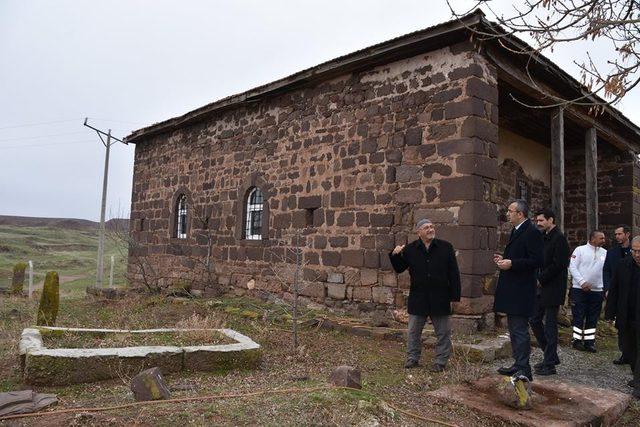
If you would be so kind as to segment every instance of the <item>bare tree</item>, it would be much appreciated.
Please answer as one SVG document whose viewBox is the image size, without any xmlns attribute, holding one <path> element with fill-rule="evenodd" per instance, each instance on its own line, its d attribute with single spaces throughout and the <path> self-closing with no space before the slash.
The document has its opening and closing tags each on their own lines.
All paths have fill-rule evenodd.
<svg viewBox="0 0 640 427">
<path fill-rule="evenodd" d="M 182 246 L 177 246 L 175 255 L 183 257 L 192 267 L 185 271 L 167 272 L 157 266 L 152 258 L 148 254 L 145 247 L 136 236 L 136 221 L 131 221 L 131 225 L 127 228 L 123 222 L 116 222 L 107 232 L 108 238 L 116 243 L 121 254 L 134 268 L 134 272 L 129 274 L 129 282 L 139 281 L 150 293 L 161 293 L 174 283 L 181 283 L 187 292 L 194 288 L 208 288 L 216 295 L 220 294 L 221 290 L 218 284 L 213 255 L 214 230 L 210 228 L 209 213 L 203 209 L 192 209 L 192 218 L 191 233 L 195 244 L 190 246 L 188 251 L 184 252 Z M 204 247 L 204 251 L 198 250 Z"/>
<path fill-rule="evenodd" d="M 299 298 L 300 294 L 306 287 L 310 285 L 309 280 L 305 280 L 303 273 L 304 269 L 308 262 L 304 260 L 305 251 L 308 247 L 307 239 L 298 232 L 291 239 L 291 244 L 281 240 L 275 243 L 275 247 L 283 250 L 281 255 L 272 249 L 271 256 L 275 262 L 270 267 L 271 271 L 278 281 L 283 285 L 290 288 L 292 293 L 291 310 L 292 322 L 293 344 L 294 351 L 298 349 L 299 342 L 298 338 L 299 316 Z"/>
<path fill-rule="evenodd" d="M 542 52 L 551 51 L 563 44 L 570 44 L 581 41 L 599 41 L 608 43 L 609 51 L 605 65 L 598 65 L 588 50 L 583 52 L 585 56 L 573 61 L 579 68 L 582 82 L 588 90 L 580 96 L 572 99 L 565 99 L 546 93 L 554 102 L 554 106 L 563 106 L 568 104 L 585 105 L 600 111 L 604 105 L 617 103 L 640 82 L 640 0 L 517 0 L 513 2 L 513 12 L 507 15 L 499 13 L 493 9 L 490 0 L 474 0 L 473 5 L 469 10 L 459 11 L 452 6 L 453 0 L 446 0 L 453 15 L 459 19 L 478 7 L 490 11 L 490 19 L 498 25 L 470 28 L 479 40 L 496 40 L 505 48 L 517 54 L 529 56 L 530 60 L 535 60 Z M 529 36 L 534 42 L 533 46 L 521 45 L 515 46 L 505 41 L 511 36 Z M 604 102 L 592 96 L 597 94 L 604 98 Z"/>
</svg>

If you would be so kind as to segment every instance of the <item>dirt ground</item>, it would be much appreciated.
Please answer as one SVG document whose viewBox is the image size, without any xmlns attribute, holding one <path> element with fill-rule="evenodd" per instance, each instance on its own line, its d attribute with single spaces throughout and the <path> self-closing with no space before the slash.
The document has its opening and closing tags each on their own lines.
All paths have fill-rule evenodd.
<svg viewBox="0 0 640 427">
<path fill-rule="evenodd" d="M 172 374 L 165 377 L 174 398 L 235 394 L 235 396 L 201 401 L 166 403 L 98 412 L 84 411 L 80 408 L 115 406 L 134 402 L 127 378 L 63 387 L 37 387 L 35 391 L 58 394 L 60 404 L 52 410 L 78 408 L 75 412 L 9 421 L 0 421 L 0 425 L 178 425 L 355 425 L 364 426 L 387 425 L 440 425 L 436 421 L 459 426 L 490 426 L 509 425 L 497 419 L 427 396 L 427 392 L 445 385 L 473 380 L 493 371 L 494 367 L 470 362 L 461 354 L 453 356 L 447 372 L 435 374 L 424 368 L 403 370 L 405 345 L 397 342 L 379 340 L 311 327 L 303 328 L 299 333 L 300 346 L 293 351 L 290 314 L 286 307 L 245 298 L 225 298 L 215 301 L 199 300 L 173 301 L 157 296 L 133 296 L 125 300 L 113 301 L 90 298 L 70 298 L 62 300 L 57 325 L 71 327 L 92 327 L 133 329 L 182 326 L 206 317 L 249 336 L 263 346 L 263 359 L 260 369 L 253 371 L 231 371 L 223 375 L 200 372 Z M 0 296 L 0 392 L 30 388 L 22 383 L 17 348 L 21 329 L 33 324 L 37 303 L 21 298 Z M 363 390 L 326 389 L 327 379 L 333 368 L 345 364 L 362 369 Z M 640 415 L 640 406 L 636 400 L 617 425 L 636 425 Z M 423 366 L 429 366 L 433 353 L 427 348 L 423 354 Z M 303 318 L 313 318 L 314 312 L 305 312 Z"/>
</svg>

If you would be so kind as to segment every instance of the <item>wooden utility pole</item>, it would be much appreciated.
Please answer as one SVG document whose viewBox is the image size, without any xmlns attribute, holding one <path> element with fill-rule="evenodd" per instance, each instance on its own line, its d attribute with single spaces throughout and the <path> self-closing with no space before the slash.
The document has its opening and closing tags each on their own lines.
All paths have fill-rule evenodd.
<svg viewBox="0 0 640 427">
<path fill-rule="evenodd" d="M 559 230 L 564 231 L 564 199 L 565 177 L 564 135 L 564 128 L 563 109 L 560 107 L 551 111 L 551 147 L 552 169 L 552 208 L 556 216 L 555 223 Z"/>
<path fill-rule="evenodd" d="M 104 265 L 104 258 L 105 222 L 106 199 L 107 195 L 108 174 L 110 150 L 111 145 L 113 145 L 117 141 L 127 144 L 125 142 L 111 135 L 111 129 L 106 133 L 98 129 L 87 124 L 88 118 L 85 118 L 84 125 L 96 131 L 99 137 L 106 149 L 105 154 L 101 208 L 99 232 L 96 285 L 98 287 L 102 287 L 103 283 Z M 103 137 L 106 136 L 106 142 Z"/>
<path fill-rule="evenodd" d="M 585 137 L 585 152 L 586 196 L 587 233 L 587 235 L 598 228 L 598 200 L 597 177 L 598 170 L 597 153 L 597 132 L 595 128 L 591 128 L 587 130 Z"/>
</svg>

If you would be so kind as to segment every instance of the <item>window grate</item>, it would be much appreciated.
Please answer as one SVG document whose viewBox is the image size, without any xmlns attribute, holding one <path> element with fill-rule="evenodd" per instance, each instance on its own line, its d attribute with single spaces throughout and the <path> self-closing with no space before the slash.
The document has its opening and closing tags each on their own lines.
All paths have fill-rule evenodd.
<svg viewBox="0 0 640 427">
<path fill-rule="evenodd" d="M 247 201 L 245 227 L 245 238 L 249 240 L 258 240 L 262 238 L 261 232 L 262 228 L 263 200 L 262 192 L 257 188 L 253 188 L 249 194 Z"/>
<path fill-rule="evenodd" d="M 177 220 L 176 237 L 179 239 L 187 239 L 187 211 L 188 213 L 187 199 L 185 195 L 181 195 L 178 200 L 177 216 Z"/>
</svg>

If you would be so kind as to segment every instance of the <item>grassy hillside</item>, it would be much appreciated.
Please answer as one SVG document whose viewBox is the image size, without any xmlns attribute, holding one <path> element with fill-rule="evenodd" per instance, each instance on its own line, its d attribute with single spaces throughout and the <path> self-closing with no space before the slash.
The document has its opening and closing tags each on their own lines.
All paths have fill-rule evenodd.
<svg viewBox="0 0 640 427">
<path fill-rule="evenodd" d="M 10 284 L 13 266 L 20 261 L 27 262 L 32 259 L 34 266 L 34 284 L 41 283 L 47 271 L 56 270 L 60 275 L 63 283 L 61 289 L 66 292 L 84 291 L 85 287 L 95 281 L 98 240 L 97 229 L 88 227 L 78 227 L 68 228 L 61 226 L 65 222 L 61 221 L 53 225 L 44 222 L 42 226 L 28 226 L 4 223 L 0 223 L 0 287 L 4 287 Z M 105 282 L 108 282 L 110 256 L 115 255 L 114 278 L 114 284 L 123 285 L 125 280 L 126 260 L 126 245 L 117 243 L 112 239 L 107 238 L 105 244 Z"/>
</svg>

